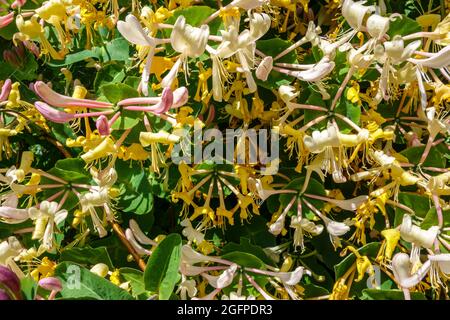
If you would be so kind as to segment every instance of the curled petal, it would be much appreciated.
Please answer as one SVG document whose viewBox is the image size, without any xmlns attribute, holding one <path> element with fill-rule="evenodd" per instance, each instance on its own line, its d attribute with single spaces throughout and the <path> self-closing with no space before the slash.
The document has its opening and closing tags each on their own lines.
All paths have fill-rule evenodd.
<svg viewBox="0 0 450 320">
<path fill-rule="evenodd" d="M 27 220 L 28 220 L 29 216 L 28 214 L 28 210 L 24 209 L 19 209 L 11 207 L 3 206 L 1 207 L 0 208 L 0 220 L 6 223 L 13 224 L 15 224 L 23 222 Z"/>
<path fill-rule="evenodd" d="M 234 279 L 235 273 L 238 267 L 237 264 L 232 264 L 229 268 L 224 271 L 221 275 L 217 276 L 212 276 L 205 273 L 201 276 L 205 277 L 211 286 L 217 289 L 222 289 L 230 285 Z"/>
<path fill-rule="evenodd" d="M 132 43 L 137 45 L 150 46 L 156 46 L 154 39 L 150 38 L 147 34 L 143 29 L 140 23 L 136 17 L 132 14 L 128 14 L 125 19 L 125 21 L 118 21 L 117 27 L 122 36 L 128 41 Z"/>
<path fill-rule="evenodd" d="M 413 287 L 420 283 L 421 280 L 425 277 L 431 266 L 430 260 L 426 261 L 414 274 L 411 274 L 411 263 L 409 255 L 405 253 L 398 253 L 393 257 L 392 262 L 392 268 L 395 278 L 400 286 L 400 287 L 408 289 Z"/>
<path fill-rule="evenodd" d="M 447 46 L 444 48 L 430 57 L 425 59 L 409 59 L 408 61 L 420 66 L 438 69 L 438 68 L 442 68 L 447 66 L 450 65 L 450 46 Z"/>
</svg>

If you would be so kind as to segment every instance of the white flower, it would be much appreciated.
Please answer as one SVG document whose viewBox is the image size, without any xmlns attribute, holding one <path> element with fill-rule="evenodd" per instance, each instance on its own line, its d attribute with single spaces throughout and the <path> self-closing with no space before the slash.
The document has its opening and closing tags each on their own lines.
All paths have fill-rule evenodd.
<svg viewBox="0 0 450 320">
<path fill-rule="evenodd" d="M 199 28 L 187 24 L 184 16 L 180 15 L 177 19 L 174 25 L 171 35 L 171 44 L 174 50 L 186 56 L 193 58 L 199 57 L 205 50 L 207 43 L 209 35 L 209 25 L 203 25 Z"/>
<path fill-rule="evenodd" d="M 409 255 L 405 253 L 397 253 L 392 260 L 392 268 L 394 275 L 395 279 L 401 288 L 409 289 L 417 285 L 426 275 L 430 268 L 430 260 L 426 261 L 415 273 L 412 273 L 412 266 Z"/>
<path fill-rule="evenodd" d="M 339 147 L 340 143 L 337 130 L 333 125 L 329 125 L 326 130 L 320 131 L 316 130 L 312 132 L 312 136 L 305 135 L 303 139 L 305 146 L 311 153 L 320 153 L 325 150 L 326 147 Z"/>
<path fill-rule="evenodd" d="M 11 236 L 6 240 L 0 243 L 0 265 L 2 265 L 10 267 L 12 271 L 16 273 L 20 277 L 24 276 L 23 273 L 15 261 L 19 259 L 22 253 L 26 252 L 26 249 L 24 249 L 16 237 Z"/>
<path fill-rule="evenodd" d="M 307 70 L 303 71 L 295 71 L 291 72 L 291 75 L 303 81 L 310 82 L 317 82 L 323 79 L 331 73 L 335 66 L 335 62 L 331 61 L 329 57 L 325 56 L 316 64 L 311 68 Z"/>
<path fill-rule="evenodd" d="M 138 19 L 134 15 L 130 14 L 126 16 L 125 21 L 117 21 L 117 27 L 122 36 L 128 41 L 136 45 L 148 47 L 148 52 L 145 65 L 143 70 L 141 83 L 140 87 L 143 93 L 147 96 L 148 94 L 148 84 L 150 72 L 152 61 L 155 51 L 156 46 L 163 43 L 160 39 L 155 38 L 148 36 L 148 32 L 143 29 Z"/>
<path fill-rule="evenodd" d="M 182 301 L 183 300 L 187 300 L 187 295 L 191 298 L 195 297 L 198 291 L 196 285 L 196 281 L 192 279 L 191 280 L 187 280 L 185 276 L 183 276 L 183 279 L 178 288 L 176 292 L 178 294 L 179 292 Z"/>
<path fill-rule="evenodd" d="M 224 271 L 221 275 L 217 276 L 212 276 L 208 274 L 204 273 L 202 275 L 208 282 L 211 286 L 217 289 L 222 289 L 230 285 L 232 282 L 234 278 L 236 272 L 238 268 L 238 264 L 232 264 L 229 268 Z"/>
<path fill-rule="evenodd" d="M 358 30 L 363 26 L 364 19 L 366 16 L 368 14 L 375 11 L 375 6 L 363 6 L 367 1 L 361 1 L 355 2 L 351 0 L 344 0 L 342 7 L 342 14 L 343 16 L 351 27 Z"/>
<path fill-rule="evenodd" d="M 42 240 L 42 246 L 47 250 L 51 250 L 54 246 L 53 242 L 54 226 L 59 224 L 64 221 L 68 213 L 66 209 L 58 210 L 58 203 L 54 202 L 42 201 L 39 208 L 40 209 L 33 207 L 29 209 L 29 215 L 31 219 L 35 221 L 35 227 L 34 231 L 32 235 L 32 239 L 37 240 Z"/>
<path fill-rule="evenodd" d="M 188 240 L 190 242 L 192 241 L 198 244 L 202 243 L 204 240 L 204 234 L 194 229 L 189 219 L 187 218 L 181 222 L 181 226 L 185 227 L 182 232 L 182 233 Z"/>
<path fill-rule="evenodd" d="M 343 235 L 347 233 L 350 229 L 350 228 L 347 224 L 342 222 L 338 222 L 333 220 L 328 219 L 328 220 L 326 223 L 326 227 L 329 234 L 334 237 L 338 237 Z"/>
<path fill-rule="evenodd" d="M 406 214 L 403 217 L 402 223 L 400 229 L 400 233 L 402 238 L 406 241 L 414 244 L 420 247 L 426 248 L 430 249 L 433 248 L 434 243 L 439 232 L 439 226 L 431 226 L 428 230 L 424 230 L 417 226 L 413 225 L 412 220 L 410 215 Z"/>
</svg>

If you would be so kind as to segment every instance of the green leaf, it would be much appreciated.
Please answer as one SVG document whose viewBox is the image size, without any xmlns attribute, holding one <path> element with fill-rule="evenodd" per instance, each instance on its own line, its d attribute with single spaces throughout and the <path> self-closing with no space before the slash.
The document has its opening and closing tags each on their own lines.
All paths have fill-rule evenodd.
<svg viewBox="0 0 450 320">
<path fill-rule="evenodd" d="M 398 196 L 399 203 L 400 203 L 408 207 L 414 211 L 415 215 L 424 218 L 427 214 L 430 208 L 429 197 L 413 193 L 400 192 Z M 395 207 L 395 214 L 394 225 L 395 227 L 401 224 L 403 217 L 403 215 L 407 212 L 398 207 Z"/>
<path fill-rule="evenodd" d="M 256 44 L 257 49 L 269 56 L 275 57 L 284 50 L 288 48 L 292 43 L 288 41 L 277 38 L 266 40 L 259 40 Z M 282 85 L 286 85 L 291 83 L 295 78 L 275 71 L 271 71 L 266 81 L 262 81 L 255 78 L 258 85 L 268 89 L 277 90 Z M 277 60 L 277 62 L 284 63 L 297 63 L 297 56 L 294 50 Z"/>
<path fill-rule="evenodd" d="M 107 249 L 104 247 L 93 248 L 87 247 L 80 248 L 74 247 L 76 248 L 65 249 L 61 252 L 60 261 L 67 261 L 74 262 L 79 264 L 88 265 L 94 265 L 98 263 L 103 263 L 107 265 L 112 269 L 113 265 L 108 253 Z"/>
<path fill-rule="evenodd" d="M 427 157 L 422 166 L 427 167 L 445 168 L 446 160 L 441 153 L 435 148 L 431 148 L 429 153 Z M 425 146 L 419 146 L 417 147 L 411 147 L 399 153 L 407 158 L 408 158 L 409 162 L 416 165 L 418 164 L 423 153 L 425 149 Z"/>
<path fill-rule="evenodd" d="M 20 280 L 20 286 L 23 298 L 26 300 L 34 300 L 35 298 L 38 287 L 37 282 L 30 276 L 28 276 L 21 279 Z"/>
<path fill-rule="evenodd" d="M 390 26 L 388 31 L 387 33 L 390 37 L 392 41 L 392 39 L 394 35 L 402 35 L 402 36 L 415 33 L 421 31 L 422 29 L 418 22 L 402 14 L 402 18 L 397 18 L 393 21 L 390 22 Z"/>
<path fill-rule="evenodd" d="M 248 238 L 242 237 L 240 239 L 240 244 L 234 243 L 232 242 L 225 245 L 222 249 L 222 254 L 226 254 L 228 253 L 237 251 L 249 253 L 255 256 L 266 263 L 267 264 L 271 264 L 273 263 L 267 256 L 263 250 L 258 246 L 251 244 L 250 240 Z"/>
<path fill-rule="evenodd" d="M 237 264 L 242 267 L 256 268 L 260 269 L 264 269 L 264 262 L 259 259 L 259 258 L 252 254 L 245 252 L 234 251 L 226 254 L 222 255 L 222 258 L 233 262 Z"/>
<path fill-rule="evenodd" d="M 435 207 L 431 207 L 427 213 L 425 217 L 420 226 L 423 229 L 427 229 L 433 226 L 437 226 L 439 224 L 438 221 L 437 212 Z M 445 227 L 446 227 L 450 226 L 450 210 L 443 210 L 444 226 Z"/>
<path fill-rule="evenodd" d="M 111 84 L 106 84 L 101 86 L 99 89 L 101 94 L 107 98 L 109 102 L 115 104 L 124 99 L 136 97 L 140 96 L 136 89 L 132 88 L 132 87 L 122 83 L 109 83 Z"/>
<path fill-rule="evenodd" d="M 144 275 L 145 288 L 150 291 L 159 292 L 159 300 L 168 300 L 173 291 L 174 288 L 180 277 L 178 271 L 181 260 L 181 252 L 182 240 L 180 234 L 170 234 L 159 244 L 152 254 L 147 264 Z"/>
<path fill-rule="evenodd" d="M 54 273 L 62 282 L 63 288 L 60 294 L 63 299 L 80 299 L 84 300 L 88 299 L 101 300 L 133 300 L 132 296 L 126 291 L 115 285 L 109 281 L 91 272 L 87 269 L 75 264 L 68 262 L 59 263 Z"/>
<path fill-rule="evenodd" d="M 127 40 L 121 37 L 113 40 L 102 47 L 94 47 L 89 50 L 85 50 L 73 53 L 66 55 L 63 60 L 52 60 L 46 63 L 52 67 L 60 67 L 70 65 L 79 62 L 83 61 L 89 58 L 95 58 L 103 62 L 114 61 L 127 61 L 129 58 L 129 44 Z"/>
<path fill-rule="evenodd" d="M 120 268 L 119 271 L 120 275 L 127 281 L 129 281 L 132 290 L 133 296 L 137 297 L 147 292 L 145 289 L 144 279 L 144 275 L 142 271 L 130 268 L 124 267 L 126 268 Z"/>
<path fill-rule="evenodd" d="M 88 182 L 91 180 L 90 175 L 84 168 L 85 164 L 83 160 L 78 158 L 70 158 L 66 159 L 58 160 L 54 168 L 50 169 L 48 172 L 52 174 L 69 182 Z"/>
<path fill-rule="evenodd" d="M 149 213 L 153 208 L 154 199 L 151 190 L 151 186 L 149 182 L 149 173 L 138 165 L 131 167 L 129 162 L 117 161 L 116 168 L 118 175 L 118 181 L 120 182 L 120 186 L 123 191 L 119 199 L 118 206 L 122 211 L 134 213 L 140 215 Z"/>
<path fill-rule="evenodd" d="M 391 290 L 371 289 L 364 289 L 362 292 L 363 294 L 361 298 L 363 300 L 404 300 L 404 295 L 402 291 L 400 290 Z M 426 298 L 424 294 L 420 292 L 411 292 L 411 300 L 426 300 Z"/>
</svg>

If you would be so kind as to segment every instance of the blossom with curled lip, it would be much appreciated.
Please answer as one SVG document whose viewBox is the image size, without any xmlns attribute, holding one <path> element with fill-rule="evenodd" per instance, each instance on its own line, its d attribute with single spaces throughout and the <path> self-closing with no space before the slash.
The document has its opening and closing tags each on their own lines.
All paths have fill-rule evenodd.
<svg viewBox="0 0 450 320">
<path fill-rule="evenodd" d="M 149 51 L 147 55 L 146 62 L 142 74 L 141 82 L 140 87 L 144 95 L 148 96 L 148 84 L 152 62 L 155 52 L 155 47 L 166 42 L 163 40 L 149 36 L 143 28 L 137 18 L 134 15 L 130 14 L 126 16 L 125 21 L 117 21 L 117 28 L 123 37 L 128 41 L 136 45 L 148 47 Z"/>
<path fill-rule="evenodd" d="M 54 227 L 64 221 L 67 216 L 68 211 L 64 209 L 60 210 L 58 202 L 52 202 L 44 201 L 40 203 L 39 208 L 31 207 L 29 210 L 29 215 L 31 219 L 35 222 L 35 228 L 31 239 L 38 240 L 42 240 L 42 246 L 47 250 L 52 250 L 54 247 L 54 242 L 53 238 L 54 232 Z"/>
<path fill-rule="evenodd" d="M 184 16 L 180 15 L 177 19 L 173 27 L 170 40 L 172 48 L 181 54 L 177 61 L 173 66 L 169 73 L 164 77 L 161 83 L 162 87 L 169 87 L 177 75 L 179 67 L 184 64 L 185 75 L 186 77 L 186 83 L 189 71 L 187 65 L 187 58 L 198 58 L 205 50 L 208 41 L 209 33 L 209 25 L 204 24 L 200 27 L 194 27 L 186 23 L 186 20 Z"/>
</svg>

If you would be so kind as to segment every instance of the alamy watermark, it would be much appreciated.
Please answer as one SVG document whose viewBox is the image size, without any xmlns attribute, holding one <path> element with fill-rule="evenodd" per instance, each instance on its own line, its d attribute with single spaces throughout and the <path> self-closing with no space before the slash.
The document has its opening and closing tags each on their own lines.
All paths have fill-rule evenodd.
<svg viewBox="0 0 450 320">
<path fill-rule="evenodd" d="M 173 133 L 181 138 L 172 150 L 171 155 L 172 162 L 178 165 L 182 162 L 189 164 L 200 164 L 208 161 L 217 164 L 259 165 L 262 175 L 272 175 L 278 172 L 279 162 L 279 132 L 275 129 L 226 129 L 225 132 L 213 128 L 204 130 L 199 126 L 195 125 L 193 135 L 189 130 L 183 129 L 176 129 Z"/>
</svg>

